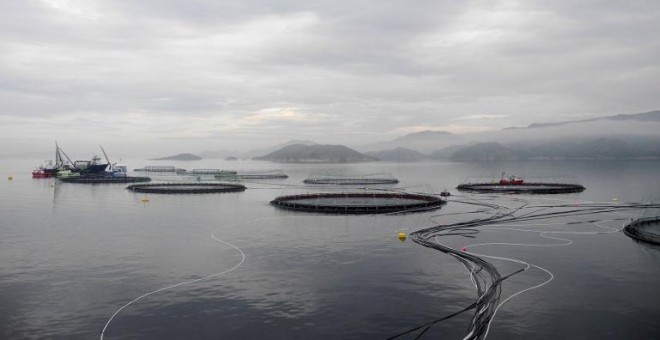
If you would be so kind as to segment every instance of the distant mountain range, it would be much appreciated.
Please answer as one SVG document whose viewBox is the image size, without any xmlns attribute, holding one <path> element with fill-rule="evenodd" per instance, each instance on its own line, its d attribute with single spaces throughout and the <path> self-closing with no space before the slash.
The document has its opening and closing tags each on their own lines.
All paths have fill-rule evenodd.
<svg viewBox="0 0 660 340">
<path fill-rule="evenodd" d="M 412 133 L 387 141 L 359 146 L 355 150 L 343 145 L 322 145 L 306 140 L 294 140 L 267 148 L 251 150 L 245 153 L 225 150 L 203 152 L 204 158 L 226 158 L 230 156 L 291 163 L 341 163 L 360 162 L 380 160 L 394 162 L 414 162 L 432 160 L 473 161 L 523 160 L 534 159 L 579 159 L 590 158 L 601 159 L 660 158 L 660 110 L 634 114 L 622 114 L 606 117 L 549 123 L 535 123 L 525 127 L 513 127 L 500 130 L 457 135 L 444 131 L 423 131 Z M 199 156 L 176 155 L 160 159 L 181 160 L 192 160 Z"/>
<path fill-rule="evenodd" d="M 660 138 L 650 139 L 637 139 L 625 140 L 610 138 L 600 138 L 577 143 L 573 142 L 552 143 L 535 146 L 525 149 L 519 149 L 497 143 L 480 143 L 461 148 L 450 155 L 449 160 L 462 162 L 469 161 L 500 161 L 523 160 L 555 160 L 578 159 L 660 159 Z"/>
<path fill-rule="evenodd" d="M 649 112 L 633 114 L 621 114 L 613 116 L 587 119 L 582 120 L 558 122 L 554 123 L 533 123 L 526 127 L 510 127 L 502 130 L 528 129 L 542 128 L 562 126 L 571 124 L 582 123 L 594 122 L 599 121 L 625 121 L 627 120 L 645 122 L 660 122 L 660 111 L 651 111 Z"/>
<path fill-rule="evenodd" d="M 295 144 L 286 146 L 260 157 L 252 158 L 256 160 L 264 160 L 282 163 L 351 163 L 377 161 L 378 159 L 374 157 L 366 155 L 342 145 L 315 145 Z"/>
<path fill-rule="evenodd" d="M 634 114 L 621 114 L 607 117 L 550 123 L 537 123 L 524 127 L 508 128 L 500 130 L 457 135 L 442 131 L 425 131 L 409 134 L 389 141 L 367 145 L 357 149 L 384 160 L 404 162 L 423 160 L 425 155 L 432 159 L 448 159 L 456 161 L 473 161 L 531 159 L 615 158 L 638 158 L 659 157 L 656 146 L 660 138 L 660 110 Z M 416 151 L 422 155 L 412 155 Z M 602 145 L 602 151 L 597 145 Z"/>
</svg>

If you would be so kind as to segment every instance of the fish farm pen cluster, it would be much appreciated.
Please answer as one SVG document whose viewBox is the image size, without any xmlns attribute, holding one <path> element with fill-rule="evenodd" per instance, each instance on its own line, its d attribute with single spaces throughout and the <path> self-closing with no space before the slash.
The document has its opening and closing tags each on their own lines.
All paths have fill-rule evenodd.
<svg viewBox="0 0 660 340">
<path fill-rule="evenodd" d="M 426 211 L 440 208 L 440 207 L 447 202 L 436 196 L 414 194 L 398 193 L 320 193 L 316 194 L 309 194 L 282 196 L 278 197 L 269 203 L 279 208 L 298 211 L 333 214 L 361 214 L 408 213 Z"/>
<path fill-rule="evenodd" d="M 146 166 L 143 168 L 134 169 L 133 171 L 140 172 L 145 172 L 164 173 L 184 173 L 187 171 L 184 169 L 180 169 L 173 166 Z"/>
<path fill-rule="evenodd" d="M 585 190 L 584 186 L 578 184 L 552 183 L 534 183 L 512 184 L 488 183 L 469 183 L 456 186 L 459 191 L 465 191 L 481 193 L 496 193 L 519 194 L 557 194 L 578 193 Z"/>
<path fill-rule="evenodd" d="M 656 244 L 660 244 L 660 216 L 656 216 L 652 217 L 636 219 L 629 224 L 624 227 L 624 233 L 630 237 L 638 240 Z"/>
<path fill-rule="evenodd" d="M 308 178 L 303 181 L 304 183 L 309 184 L 336 185 L 369 185 L 392 184 L 396 184 L 400 182 L 395 178 L 390 174 L 375 174 L 353 175 L 330 175 L 326 174 L 312 173 Z"/>
<path fill-rule="evenodd" d="M 195 194 L 214 193 L 241 192 L 246 190 L 245 186 L 239 184 L 213 183 L 157 183 L 155 184 L 143 184 L 129 185 L 126 189 L 130 190 L 134 192 L 145 193 L 174 194 Z"/>
<path fill-rule="evenodd" d="M 152 181 L 150 177 L 119 176 L 107 175 L 88 175 L 65 177 L 58 179 L 63 182 L 70 183 L 95 184 L 125 183 L 134 183 L 147 182 Z"/>
<path fill-rule="evenodd" d="M 219 169 L 193 169 L 190 171 L 186 171 L 187 174 L 196 175 L 206 175 L 225 176 L 233 176 L 237 175 L 237 171 L 231 171 Z"/>
</svg>

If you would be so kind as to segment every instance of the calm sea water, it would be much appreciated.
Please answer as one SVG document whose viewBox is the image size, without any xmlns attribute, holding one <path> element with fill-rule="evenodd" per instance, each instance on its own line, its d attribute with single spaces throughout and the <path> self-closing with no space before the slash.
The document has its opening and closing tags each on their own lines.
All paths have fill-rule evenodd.
<svg viewBox="0 0 660 340">
<path fill-rule="evenodd" d="M 477 298 L 466 269 L 452 257 L 397 238 L 397 231 L 412 231 L 439 223 L 461 220 L 459 213 L 475 209 L 452 200 L 439 211 L 395 216 L 330 216 L 282 211 L 267 204 L 278 195 L 319 191 L 302 185 L 302 180 L 314 171 L 389 173 L 401 181 L 397 187 L 410 191 L 435 193 L 476 178 L 499 178 L 502 170 L 532 179 L 579 182 L 588 190 L 572 195 L 521 197 L 532 204 L 595 201 L 618 202 L 648 202 L 660 198 L 660 161 L 515 162 L 478 164 L 449 163 L 326 165 L 282 165 L 258 162 L 206 161 L 170 164 L 183 168 L 282 169 L 291 177 L 285 180 L 247 182 L 248 190 L 241 193 L 201 195 L 148 195 L 149 202 L 141 202 L 145 195 L 128 192 L 123 185 L 84 185 L 29 178 L 34 162 L 4 160 L 0 168 L 0 338 L 98 339 L 106 322 L 120 307 L 139 296 L 160 288 L 220 273 L 241 263 L 241 250 L 246 255 L 244 263 L 229 273 L 152 294 L 123 309 L 106 328 L 105 339 L 383 339 L 464 308 Z M 501 307 L 492 324 L 488 339 L 660 339 L 660 248 L 635 242 L 620 232 L 613 233 L 561 235 L 573 243 L 556 247 L 493 245 L 481 247 L 478 253 L 517 258 L 542 266 L 554 275 L 554 280 L 539 288 L 517 296 Z M 531 244 L 553 243 L 535 233 L 485 229 L 474 239 L 450 236 L 442 241 L 455 247 L 484 242 Z M 433 326 L 422 338 L 462 339 L 470 323 L 470 312 Z M 625 214 L 578 218 L 574 220 L 606 219 L 601 226 L 568 224 L 572 217 L 543 221 L 563 230 L 598 231 L 603 227 L 620 228 Z M 502 298 L 548 280 L 548 273 L 532 269 L 505 282 Z M 504 274 L 516 269 L 510 262 L 492 260 Z M 131 169 L 159 163 L 133 160 L 126 162 Z M 505 205 L 515 203 L 509 195 L 489 199 Z M 658 211 L 640 211 L 634 214 L 653 215 Z"/>
</svg>

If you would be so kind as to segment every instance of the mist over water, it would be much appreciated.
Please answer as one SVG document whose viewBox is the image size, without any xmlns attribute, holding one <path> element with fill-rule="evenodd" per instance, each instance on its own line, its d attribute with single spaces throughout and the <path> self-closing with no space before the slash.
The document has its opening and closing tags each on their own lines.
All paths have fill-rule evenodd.
<svg viewBox="0 0 660 340">
<path fill-rule="evenodd" d="M 221 168 L 231 170 L 283 169 L 289 179 L 246 181 L 247 191 L 240 193 L 200 195 L 148 195 L 149 202 L 141 202 L 145 195 L 125 191 L 125 185 L 88 185 L 59 183 L 52 179 L 30 179 L 33 161 L 6 161 L 0 168 L 0 338 L 98 338 L 109 317 L 132 299 L 165 286 L 213 275 L 238 265 L 242 255 L 234 248 L 213 238 L 211 234 L 245 252 L 245 262 L 233 272 L 150 295 L 124 309 L 107 327 L 105 339 L 152 338 L 164 339 L 253 338 L 286 339 L 384 339 L 459 310 L 477 299 L 468 271 L 455 258 L 409 241 L 400 242 L 395 234 L 462 220 L 459 214 L 475 210 L 452 197 L 439 211 L 402 215 L 331 216 L 278 210 L 267 203 L 279 195 L 320 191 L 301 182 L 311 173 L 323 170 L 369 174 L 388 173 L 401 180 L 396 187 L 409 192 L 438 193 L 474 178 L 499 178 L 502 171 L 537 180 L 545 178 L 583 184 L 587 190 L 581 194 L 542 196 L 494 196 L 467 195 L 466 199 L 516 206 L 518 197 L 530 204 L 580 204 L 584 202 L 658 202 L 660 161 L 607 161 L 395 164 L 387 163 L 299 165 L 244 161 L 231 162 L 210 160 L 166 163 L 183 168 Z M 540 288 L 517 296 L 500 309 L 492 324 L 488 339 L 532 338 L 539 339 L 654 339 L 660 335 L 660 265 L 660 248 L 637 242 L 618 232 L 599 234 L 557 235 L 572 241 L 570 245 L 554 247 L 483 246 L 473 251 L 496 256 L 519 258 L 552 271 L 555 280 Z M 626 219 L 658 211 L 637 211 L 596 216 L 562 217 L 542 221 L 524 228 L 542 228 L 541 223 L 554 224 L 561 230 L 594 231 L 621 228 Z M 455 236 L 442 238 L 443 243 L 456 248 L 475 243 L 561 243 L 530 233 L 485 228 L 474 238 Z M 422 338 L 463 339 L 470 324 L 471 312 L 434 325 Z M 503 284 L 503 298 L 548 279 L 540 269 L 512 277 Z M 504 275 L 518 268 L 513 264 L 491 260 Z M 161 162 L 124 159 L 131 169 Z M 607 220 L 599 227 L 587 222 L 591 219 Z"/>
</svg>

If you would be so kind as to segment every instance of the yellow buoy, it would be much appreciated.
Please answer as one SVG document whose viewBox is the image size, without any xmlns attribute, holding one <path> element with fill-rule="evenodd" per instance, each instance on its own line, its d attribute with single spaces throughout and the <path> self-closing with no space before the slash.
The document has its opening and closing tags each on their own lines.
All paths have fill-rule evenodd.
<svg viewBox="0 0 660 340">
<path fill-rule="evenodd" d="M 13 176 L 10 176 L 9 175 L 8 180 L 12 181 L 10 180 L 13 180 Z"/>
<path fill-rule="evenodd" d="M 141 200 L 141 202 L 144 202 L 145 203 L 150 201 L 151 200 L 147 197 L 143 197 Z"/>
<path fill-rule="evenodd" d="M 614 197 L 613 196 L 612 201 L 618 201 L 618 198 Z"/>
<path fill-rule="evenodd" d="M 399 232 L 398 235 L 398 239 L 402 242 L 404 242 L 406 240 L 407 236 L 405 232 Z"/>
</svg>

